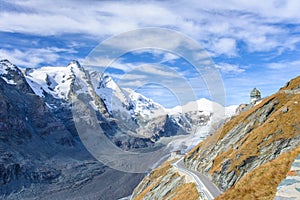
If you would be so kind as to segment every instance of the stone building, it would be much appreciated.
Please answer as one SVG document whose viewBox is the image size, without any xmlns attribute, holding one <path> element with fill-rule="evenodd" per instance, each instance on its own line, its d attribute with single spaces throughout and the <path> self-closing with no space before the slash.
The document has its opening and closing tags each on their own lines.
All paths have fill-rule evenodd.
<svg viewBox="0 0 300 200">
<path fill-rule="evenodd" d="M 261 92 L 257 89 L 255 88 L 251 91 L 250 96 L 250 103 L 255 103 L 260 100 L 261 100 Z"/>
</svg>

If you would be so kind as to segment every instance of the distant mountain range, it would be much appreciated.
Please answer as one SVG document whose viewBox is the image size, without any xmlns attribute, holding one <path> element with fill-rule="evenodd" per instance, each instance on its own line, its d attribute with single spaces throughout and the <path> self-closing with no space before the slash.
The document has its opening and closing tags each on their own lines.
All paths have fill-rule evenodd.
<svg viewBox="0 0 300 200">
<path fill-rule="evenodd" d="M 152 100 L 132 90 L 119 87 L 111 77 L 100 72 L 87 70 L 76 61 L 71 62 L 67 67 L 49 67 L 21 69 L 6 60 L 0 60 L 0 67 L 0 186 L 0 197 L 11 199 L 30 198 L 37 197 L 61 199 L 92 198 L 116 199 L 130 194 L 143 175 L 121 172 L 112 169 L 95 160 L 86 150 L 79 137 L 74 122 L 72 111 L 72 97 L 84 96 L 88 103 L 97 114 L 99 126 L 103 129 L 106 136 L 117 146 L 125 150 L 130 150 L 146 148 L 152 148 L 161 138 L 182 135 L 188 136 L 183 140 L 174 141 L 174 149 L 183 144 L 189 146 L 198 142 L 200 137 L 205 137 L 210 134 L 212 129 L 217 128 L 222 122 L 235 113 L 236 106 L 225 108 L 218 104 L 205 99 L 201 99 L 183 106 L 168 110 Z"/>
</svg>

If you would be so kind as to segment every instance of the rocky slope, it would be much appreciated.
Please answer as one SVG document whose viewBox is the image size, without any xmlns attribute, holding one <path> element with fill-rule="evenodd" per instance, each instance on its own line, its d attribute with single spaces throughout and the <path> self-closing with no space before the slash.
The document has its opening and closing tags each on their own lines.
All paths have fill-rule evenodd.
<svg viewBox="0 0 300 200">
<path fill-rule="evenodd" d="M 35 198 L 52 199 L 64 199 L 97 198 L 102 197 L 106 199 L 116 199 L 128 195 L 141 178 L 143 174 L 131 174 L 117 171 L 106 167 L 91 156 L 77 138 L 66 127 L 64 123 L 52 113 L 48 106 L 44 103 L 44 99 L 34 93 L 34 92 L 19 69 L 6 60 L 0 61 L 1 74 L 0 75 L 0 153 L 0 195 L 1 199 L 31 199 Z M 106 185 L 109 181 L 115 184 Z M 127 183 L 124 188 L 123 182 Z"/>
<path fill-rule="evenodd" d="M 185 163 L 189 168 L 194 169 L 208 176 L 224 193 L 216 199 L 271 199 L 275 197 L 277 187 L 284 178 L 290 169 L 292 163 L 299 153 L 300 135 L 300 120 L 299 116 L 300 106 L 300 77 L 297 77 L 288 83 L 276 93 L 264 99 L 261 103 L 233 118 L 211 136 L 206 139 L 190 151 L 185 157 Z M 144 179 L 139 188 L 148 188 L 145 186 L 156 183 L 155 191 L 168 186 L 168 184 L 157 182 L 148 182 Z M 145 190 L 138 192 L 135 196 L 142 194 L 145 198 L 154 190 L 150 188 L 149 191 Z M 171 173 L 166 173 L 159 178 L 163 180 Z"/>
<path fill-rule="evenodd" d="M 174 162 L 171 160 L 164 163 L 148 175 L 143 180 L 134 191 L 132 195 L 132 199 L 136 200 L 147 199 L 168 199 L 172 200 L 181 199 L 198 200 L 199 196 L 195 184 L 188 177 L 182 174 L 170 165 Z"/>
</svg>

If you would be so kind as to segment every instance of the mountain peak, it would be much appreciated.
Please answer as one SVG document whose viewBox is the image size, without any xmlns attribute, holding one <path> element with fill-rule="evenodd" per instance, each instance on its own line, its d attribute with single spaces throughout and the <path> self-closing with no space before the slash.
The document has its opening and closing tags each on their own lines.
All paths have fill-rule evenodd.
<svg viewBox="0 0 300 200">
<path fill-rule="evenodd" d="M 10 69 L 14 69 L 14 71 L 17 67 L 10 62 L 10 61 L 6 59 L 2 59 L 1 61 L 0 59 L 0 70 L 2 69 L 2 71 L 1 70 L 0 73 L 4 73 L 2 72 L 4 70 L 8 71 Z"/>
<path fill-rule="evenodd" d="M 67 66 L 68 67 L 82 69 L 82 67 L 79 62 L 80 61 L 74 60 L 70 62 Z"/>
<path fill-rule="evenodd" d="M 24 78 L 23 74 L 22 73 L 18 67 L 13 64 L 8 60 L 7 59 L 3 59 L 1 60 L 0 61 L 0 77 L 5 80 L 6 83 L 16 85 L 16 83 L 17 79 L 22 78 L 20 79 Z"/>
<path fill-rule="evenodd" d="M 9 60 L 7 59 L 2 59 L 1 58 L 0 63 L 10 63 L 11 64 Z"/>
</svg>

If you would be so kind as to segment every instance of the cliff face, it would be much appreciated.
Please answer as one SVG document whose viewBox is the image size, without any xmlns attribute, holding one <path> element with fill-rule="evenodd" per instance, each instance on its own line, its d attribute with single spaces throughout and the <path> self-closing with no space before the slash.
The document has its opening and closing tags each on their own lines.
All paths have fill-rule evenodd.
<svg viewBox="0 0 300 200">
<path fill-rule="evenodd" d="M 252 108 L 234 117 L 212 135 L 207 138 L 190 151 L 184 158 L 185 165 L 190 168 L 198 171 L 210 178 L 213 183 L 224 193 L 216 199 L 273 199 L 276 193 L 277 187 L 284 178 L 290 169 L 291 164 L 300 152 L 300 118 L 299 114 L 300 110 L 300 76 L 289 82 L 286 86 L 282 88 L 276 93 L 264 99 L 263 101 Z M 161 176 L 160 180 L 150 181 L 145 178 L 136 191 L 135 197 L 142 193 L 145 196 L 149 195 L 155 190 L 146 186 L 156 184 L 155 188 L 168 188 L 171 184 L 161 181 L 170 175 L 170 171 Z"/>
<path fill-rule="evenodd" d="M 78 139 L 77 133 L 68 128 L 68 124 L 62 122 L 59 114 L 64 115 L 66 120 L 70 114 L 64 110 L 53 112 L 42 97 L 36 95 L 26 80 L 20 69 L 10 63 L 6 60 L 1 60 L 0 63 L 0 199 L 74 199 L 78 198 L 93 199 L 101 198 L 108 199 L 117 199 L 130 194 L 133 189 L 144 175 L 121 172 L 105 166 L 93 158 Z"/>
<path fill-rule="evenodd" d="M 277 158 L 282 154 L 290 151 L 296 148 L 300 142 L 300 118 L 299 114 L 300 108 L 300 104 L 299 100 L 300 94 L 300 76 L 289 82 L 285 87 L 281 88 L 278 92 L 264 100 L 253 108 L 235 117 L 227 123 L 212 136 L 208 138 L 192 150 L 185 158 L 186 165 L 203 173 L 210 177 L 213 182 L 223 191 L 225 191 L 240 181 L 248 173 Z"/>
</svg>

